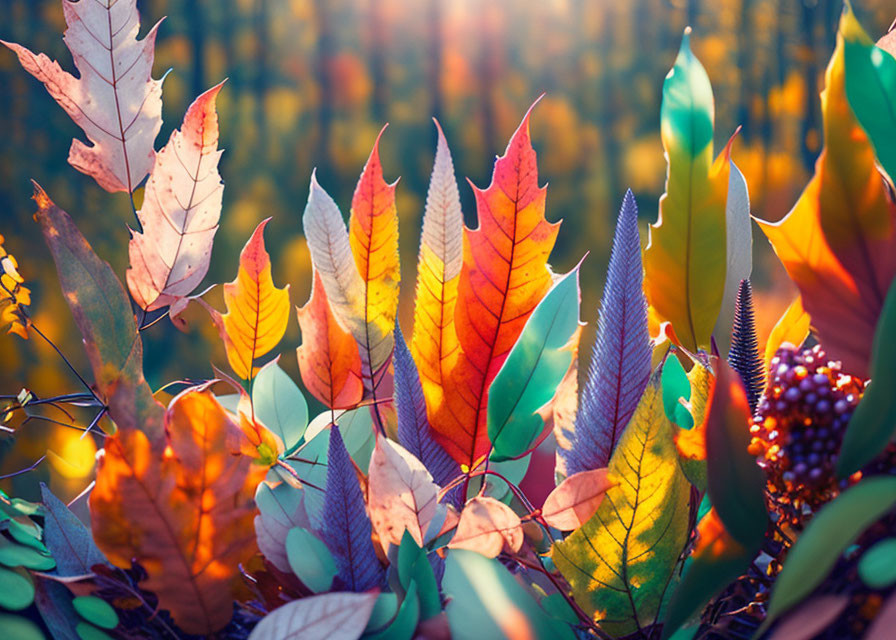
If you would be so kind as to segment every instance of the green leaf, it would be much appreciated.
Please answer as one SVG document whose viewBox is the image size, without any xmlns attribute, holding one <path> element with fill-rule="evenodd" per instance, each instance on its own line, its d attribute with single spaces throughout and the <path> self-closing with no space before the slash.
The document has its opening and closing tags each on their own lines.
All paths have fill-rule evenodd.
<svg viewBox="0 0 896 640">
<path fill-rule="evenodd" d="M 532 453 L 515 460 L 507 460 L 500 462 L 491 462 L 488 467 L 517 486 L 522 481 L 528 470 L 532 457 Z M 485 487 L 484 494 L 499 500 L 505 501 L 512 497 L 510 486 L 504 480 L 493 475 L 484 476 Z M 476 494 L 478 490 L 471 481 L 470 494 Z"/>
<path fill-rule="evenodd" d="M 366 471 L 369 467 L 370 458 L 375 446 L 375 437 L 376 431 L 373 427 L 373 421 L 370 406 L 363 406 L 347 411 L 326 411 L 320 414 L 311 421 L 305 433 L 305 441 L 316 440 L 318 434 L 325 430 L 332 422 L 332 417 L 334 413 L 347 451 L 359 468 Z"/>
<path fill-rule="evenodd" d="M 45 636 L 37 626 L 31 621 L 19 616 L 11 615 L 0 615 L 0 629 L 2 629 L 4 637 L 11 640 L 44 640 Z"/>
<path fill-rule="evenodd" d="M 399 547 L 397 567 L 400 585 L 408 592 L 412 584 L 416 585 L 417 594 L 419 601 L 419 616 L 421 620 L 427 620 L 440 614 L 442 610 L 440 593 L 431 565 L 424 550 L 417 546 L 415 541 L 409 531 L 405 530 Z"/>
<path fill-rule="evenodd" d="M 893 336 L 896 331 L 896 279 L 889 289 L 875 332 L 870 369 L 871 381 L 851 418 L 846 430 L 837 463 L 837 476 L 844 478 L 859 470 L 885 449 L 896 429 L 896 394 L 892 393 L 896 385 L 896 340 Z"/>
<path fill-rule="evenodd" d="M 411 583 L 399 608 L 390 625 L 378 633 L 366 634 L 361 637 L 367 640 L 411 640 L 420 618 L 420 603 L 417 593 L 417 587 L 415 583 Z"/>
<path fill-rule="evenodd" d="M 86 622 L 80 622 L 76 628 L 76 633 L 81 640 L 112 640 L 111 636 L 110 636 L 100 629 Z"/>
<path fill-rule="evenodd" d="M 841 28 L 844 41 L 846 92 L 851 109 L 868 136 L 880 164 L 892 180 L 896 180 L 896 59 L 887 51 L 875 45 L 858 22 L 848 1 Z"/>
<path fill-rule="evenodd" d="M 531 450 L 547 427 L 538 410 L 550 402 L 572 363 L 579 324 L 579 268 L 577 267 L 556 283 L 536 307 L 524 326 L 520 335 L 490 386 L 487 413 L 488 434 L 493 446 L 491 460 L 498 461 L 520 458 Z"/>
<path fill-rule="evenodd" d="M 113 607 L 103 600 L 94 596 L 79 596 L 72 599 L 72 604 L 77 613 L 87 621 L 98 627 L 106 629 L 114 629 L 119 623 L 119 618 Z"/>
<path fill-rule="evenodd" d="M 896 583 L 896 538 L 891 537 L 880 541 L 862 555 L 858 567 L 859 574 L 864 583 L 873 589 L 884 589 Z"/>
<path fill-rule="evenodd" d="M 30 577 L 25 573 L 11 570 L 0 567 L 0 606 L 8 610 L 15 611 L 24 609 L 31 605 L 33 601 L 35 592 L 33 583 Z"/>
<path fill-rule="evenodd" d="M 395 617 L 399 608 L 398 594 L 390 592 L 388 593 L 380 593 L 376 601 L 366 628 L 365 633 L 372 633 L 381 631 L 387 627 Z"/>
<path fill-rule="evenodd" d="M 764 538 L 768 523 L 768 516 L 765 504 L 765 479 L 753 456 L 747 451 L 750 441 L 749 429 L 750 412 L 745 390 L 739 376 L 726 361 L 719 360 L 717 364 L 717 376 L 706 427 L 707 470 L 708 492 L 720 519 L 731 536 L 748 550 L 757 549 Z"/>
<path fill-rule="evenodd" d="M 673 352 L 668 355 L 663 365 L 661 383 L 663 403 L 666 416 L 672 423 L 684 429 L 691 429 L 694 425 L 694 420 L 687 408 L 681 403 L 681 399 L 687 402 L 691 396 L 691 383 L 678 357 Z"/>
<path fill-rule="evenodd" d="M 818 512 L 790 551 L 773 589 L 766 618 L 761 630 L 767 629 L 778 616 L 798 603 L 819 585 L 844 551 L 864 530 L 896 505 L 896 477 L 881 477 L 869 477 L 848 489 Z"/>
<path fill-rule="evenodd" d="M 10 567 L 24 567 L 30 569 L 41 571 L 47 571 L 52 569 L 57 565 L 51 556 L 31 547 L 17 544 L 0 535 L 0 564 Z"/>
<path fill-rule="evenodd" d="M 629 424 L 625 429 L 609 465 L 610 478 L 618 483 L 609 490 L 594 517 L 565 540 L 554 544 L 552 555 L 555 564 L 570 584 L 575 601 L 589 614 L 597 614 L 602 628 L 613 636 L 626 635 L 652 623 L 687 539 L 688 520 L 689 484 L 681 470 L 672 436 L 672 426 L 665 414 L 660 389 L 660 375 L 654 373 Z"/>
<path fill-rule="evenodd" d="M 321 593 L 329 590 L 337 573 L 336 563 L 326 545 L 309 531 L 299 527 L 293 527 L 288 533 L 286 539 L 286 550 L 290 566 L 294 574 L 314 593 Z"/>
<path fill-rule="evenodd" d="M 452 550 L 448 555 L 442 586 L 446 596 L 449 600 L 446 610 L 453 639 L 458 640 L 504 640 L 509 637 L 523 637 L 560 640 L 574 640 L 575 636 L 571 628 L 547 615 L 532 596 L 499 561 L 485 557 L 474 551 Z"/>
<path fill-rule="evenodd" d="M 296 384 L 280 367 L 279 357 L 268 363 L 259 371 L 252 384 L 252 400 L 256 415 L 266 427 L 282 439 L 285 447 L 284 456 L 290 455 L 299 445 L 308 423 L 308 409 L 306 400 Z"/>
</svg>

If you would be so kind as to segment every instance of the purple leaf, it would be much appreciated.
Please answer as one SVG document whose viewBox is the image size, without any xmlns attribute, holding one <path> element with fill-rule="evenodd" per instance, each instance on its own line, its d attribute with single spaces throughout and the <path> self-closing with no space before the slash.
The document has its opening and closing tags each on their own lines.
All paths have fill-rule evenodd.
<svg viewBox="0 0 896 640">
<path fill-rule="evenodd" d="M 732 369 L 738 373 L 745 387 L 750 411 L 754 413 L 759 400 L 765 386 L 765 375 L 763 362 L 759 353 L 754 318 L 752 298 L 752 291 L 749 279 L 742 279 L 740 283 L 736 299 L 731 344 L 728 356 L 728 362 Z"/>
<path fill-rule="evenodd" d="M 48 549 L 56 561 L 56 573 L 63 577 L 78 576 L 92 573 L 92 567 L 97 564 L 106 564 L 106 559 L 94 542 L 90 529 L 61 501 L 54 495 L 44 483 L 40 483 L 43 503 L 45 507 L 44 540 Z"/>
<path fill-rule="evenodd" d="M 597 334 L 587 379 L 581 399 L 569 448 L 560 450 L 566 464 L 567 477 L 578 472 L 606 467 L 623 430 L 629 421 L 647 384 L 650 373 L 651 347 L 647 321 L 647 303 L 642 289 L 643 277 L 640 238 L 637 223 L 637 205 L 630 189 L 626 194 L 618 217 L 606 282 L 599 311 Z"/>
<path fill-rule="evenodd" d="M 356 473 L 339 431 L 339 427 L 334 424 L 330 429 L 327 476 L 323 512 L 323 523 L 318 535 L 325 543 L 335 559 L 338 570 L 337 577 L 344 590 L 361 592 L 381 586 L 385 574 L 375 552 L 371 537 L 371 524 L 366 512 L 364 500 Z"/>
<path fill-rule="evenodd" d="M 439 486 L 444 487 L 461 472 L 458 465 L 432 436 L 427 416 L 425 401 L 416 365 L 399 328 L 396 324 L 395 335 L 394 367 L 395 399 L 397 414 L 397 436 L 399 444 L 420 460 Z"/>
</svg>

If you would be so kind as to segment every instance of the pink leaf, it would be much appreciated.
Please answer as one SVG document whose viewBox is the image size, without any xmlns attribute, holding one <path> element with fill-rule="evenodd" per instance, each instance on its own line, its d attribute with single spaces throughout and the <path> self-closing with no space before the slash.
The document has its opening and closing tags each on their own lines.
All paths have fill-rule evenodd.
<svg viewBox="0 0 896 640">
<path fill-rule="evenodd" d="M 221 213 L 223 186 L 217 166 L 222 153 L 218 148 L 218 120 L 214 103 L 223 83 L 203 93 L 188 109 L 181 129 L 173 132 L 168 142 L 159 153 L 147 183 L 142 207 L 138 215 L 143 229 L 142 233 L 134 233 L 129 245 L 130 268 L 127 273 L 127 283 L 133 297 L 142 308 L 151 311 L 174 304 L 192 293 L 207 273 L 214 239 Z"/>
<path fill-rule="evenodd" d="M 487 557 L 495 558 L 504 548 L 514 553 L 519 550 L 523 541 L 523 532 L 520 519 L 507 505 L 491 497 L 478 496 L 469 501 L 461 513 L 456 532 L 448 547 L 455 549 L 465 549 L 475 551 Z"/>
<path fill-rule="evenodd" d="M 579 472 L 567 478 L 551 492 L 545 501 L 542 512 L 545 521 L 551 526 L 564 531 L 571 531 L 577 529 L 590 519 L 601 504 L 607 490 L 616 484 L 609 477 L 607 467 L 593 470 Z"/>
<path fill-rule="evenodd" d="M 849 598 L 844 595 L 821 595 L 805 602 L 777 626 L 770 640 L 809 640 L 827 628 L 843 611 L 849 603 Z"/>
<path fill-rule="evenodd" d="M 0 41 L 16 53 L 23 68 L 44 84 L 48 92 L 83 130 L 92 145 L 88 146 L 78 139 L 72 141 L 68 161 L 74 168 L 92 177 L 107 191 L 133 191 L 153 167 L 155 156 L 153 145 L 161 126 L 161 82 L 151 78 L 156 34 L 159 24 L 155 25 L 143 40 L 137 40 L 140 22 L 135 0 L 118 0 L 114 2 L 83 1 L 79 2 L 62 1 L 63 11 L 68 28 L 63 36 L 80 76 L 72 76 L 44 54 L 35 54 L 21 45 Z"/>
</svg>

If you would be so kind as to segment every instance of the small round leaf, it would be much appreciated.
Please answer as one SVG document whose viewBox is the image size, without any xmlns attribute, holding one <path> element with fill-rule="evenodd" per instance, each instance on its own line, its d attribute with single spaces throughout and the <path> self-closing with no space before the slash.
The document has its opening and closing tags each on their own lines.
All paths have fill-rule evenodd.
<svg viewBox="0 0 896 640">
<path fill-rule="evenodd" d="M 3 568 L 0 568 L 0 606 L 6 609 L 15 611 L 27 608 L 32 602 L 34 598 L 34 587 L 32 582 L 27 576 L 21 573 Z"/>
<path fill-rule="evenodd" d="M 896 538 L 887 538 L 877 543 L 864 553 L 858 564 L 858 572 L 863 582 L 873 589 L 881 589 L 889 587 L 896 582 Z"/>
<path fill-rule="evenodd" d="M 103 600 L 94 596 L 81 596 L 73 599 L 72 604 L 79 615 L 89 622 L 99 627 L 106 629 L 112 629 L 119 625 L 119 621 L 118 616 L 113 607 Z"/>
</svg>

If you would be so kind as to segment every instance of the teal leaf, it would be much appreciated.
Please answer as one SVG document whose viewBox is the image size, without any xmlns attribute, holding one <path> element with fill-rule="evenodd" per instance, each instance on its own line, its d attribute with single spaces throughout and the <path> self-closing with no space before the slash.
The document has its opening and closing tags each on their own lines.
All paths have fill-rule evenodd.
<svg viewBox="0 0 896 640">
<path fill-rule="evenodd" d="M 11 541 L 4 536 L 0 535 L 0 564 L 10 567 L 23 567 L 34 570 L 43 571 L 47 571 L 53 569 L 56 565 L 53 557 L 29 546 L 23 546 Z"/>
<path fill-rule="evenodd" d="M 22 610 L 30 606 L 34 598 L 35 592 L 34 585 L 31 578 L 25 573 L 20 571 L 13 571 L 0 566 L 0 607 L 13 611 Z"/>
<path fill-rule="evenodd" d="M 397 567 L 400 585 L 406 590 L 410 589 L 411 584 L 416 585 L 419 602 L 419 616 L 421 620 L 427 620 L 438 615 L 442 610 L 440 593 L 432 567 L 425 551 L 417 546 L 411 534 L 405 529 L 399 548 Z"/>
<path fill-rule="evenodd" d="M 288 533 L 286 539 L 286 549 L 290 567 L 294 574 L 314 593 L 321 593 L 329 590 L 337 573 L 336 563 L 325 544 L 306 529 L 294 526 Z"/>
<path fill-rule="evenodd" d="M 663 404 L 666 416 L 674 424 L 684 429 L 691 429 L 694 425 L 693 417 L 686 407 L 682 404 L 681 400 L 689 401 L 691 396 L 691 383 L 681 363 L 674 353 L 670 353 L 663 365 L 661 377 L 661 383 Z"/>
<path fill-rule="evenodd" d="M 308 406 L 305 398 L 293 380 L 279 367 L 279 356 L 259 371 L 252 384 L 252 398 L 255 414 L 267 428 L 280 437 L 285 447 L 285 455 L 290 455 L 299 445 L 308 423 Z"/>
<path fill-rule="evenodd" d="M 72 604 L 76 612 L 87 621 L 98 627 L 105 629 L 114 629 L 119 623 L 119 618 L 113 607 L 103 600 L 94 596 L 79 596 L 72 599 Z"/>
<path fill-rule="evenodd" d="M 112 640 L 111 636 L 110 636 L 100 629 L 86 622 L 80 622 L 76 628 L 76 633 L 81 640 Z"/>
<path fill-rule="evenodd" d="M 265 482 L 259 483 L 254 500 L 259 511 L 254 521 L 257 542 L 259 549 L 266 559 L 283 572 L 291 571 L 287 553 L 286 541 L 289 531 L 294 527 L 311 528 L 311 523 L 305 508 L 305 492 L 315 491 L 305 484 L 302 488 L 295 487 L 284 481 Z M 321 487 L 325 479 L 325 465 L 321 477 Z"/>
<path fill-rule="evenodd" d="M 0 615 L 0 629 L 2 629 L 4 637 L 13 640 L 44 640 L 45 636 L 37 626 L 29 620 L 20 616 L 10 615 Z"/>
<path fill-rule="evenodd" d="M 389 626 L 381 631 L 361 636 L 366 640 L 411 640 L 420 619 L 420 603 L 417 593 L 417 583 L 411 583 L 394 618 Z"/>
<path fill-rule="evenodd" d="M 858 572 L 863 582 L 872 589 L 885 589 L 896 583 L 896 538 L 891 537 L 878 542 L 864 553 L 859 561 Z"/>
</svg>

